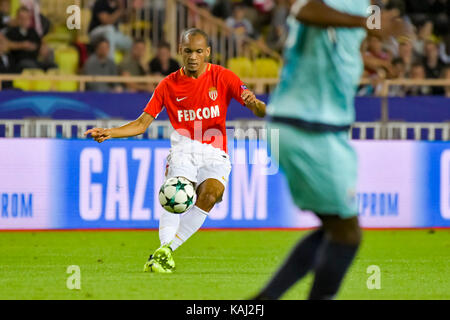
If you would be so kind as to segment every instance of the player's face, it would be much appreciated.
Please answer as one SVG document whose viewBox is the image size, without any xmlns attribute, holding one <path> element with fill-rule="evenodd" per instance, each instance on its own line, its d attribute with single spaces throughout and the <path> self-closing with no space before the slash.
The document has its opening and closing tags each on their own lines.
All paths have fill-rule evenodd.
<svg viewBox="0 0 450 320">
<path fill-rule="evenodd" d="M 185 69 L 190 72 L 195 73 L 202 70 L 206 63 L 207 59 L 210 55 L 210 47 L 208 47 L 206 40 L 203 36 L 199 35 L 190 35 L 184 39 L 180 46 L 180 51 Z"/>
</svg>

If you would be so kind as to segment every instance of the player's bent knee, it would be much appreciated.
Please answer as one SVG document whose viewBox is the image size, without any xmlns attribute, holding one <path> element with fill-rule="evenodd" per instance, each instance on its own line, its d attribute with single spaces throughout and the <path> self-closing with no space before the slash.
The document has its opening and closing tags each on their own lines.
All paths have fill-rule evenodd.
<svg viewBox="0 0 450 320">
<path fill-rule="evenodd" d="M 203 210 L 207 211 L 208 212 L 213 208 L 216 203 L 220 201 L 221 197 L 221 195 L 216 192 L 207 191 L 203 191 L 198 195 L 196 205 L 197 206 Z"/>
</svg>

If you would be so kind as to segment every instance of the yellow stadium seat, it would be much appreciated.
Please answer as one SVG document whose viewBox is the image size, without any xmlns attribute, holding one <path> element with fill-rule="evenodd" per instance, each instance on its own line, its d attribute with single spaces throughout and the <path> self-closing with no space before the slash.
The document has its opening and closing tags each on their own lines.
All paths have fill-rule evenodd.
<svg viewBox="0 0 450 320">
<path fill-rule="evenodd" d="M 229 59 L 227 64 L 229 69 L 235 73 L 240 77 L 242 78 L 246 78 L 253 77 L 254 73 L 254 69 L 252 61 L 250 59 L 243 57 L 239 57 L 237 58 L 233 58 Z"/>
<path fill-rule="evenodd" d="M 269 58 L 259 58 L 254 61 L 254 68 L 255 72 L 254 76 L 258 78 L 278 78 L 279 74 L 280 67 L 277 61 L 273 59 Z"/>
<path fill-rule="evenodd" d="M 19 0 L 11 0 L 10 3 L 10 13 L 11 17 L 16 17 L 17 10 L 21 5 L 21 1 Z"/>
<path fill-rule="evenodd" d="M 82 43 L 87 44 L 91 41 L 90 40 L 88 32 L 88 27 L 92 17 L 92 12 L 90 8 L 82 8 L 81 11 L 81 24 L 82 28 L 81 29 L 78 33 L 78 41 Z"/>
<path fill-rule="evenodd" d="M 31 90 L 34 91 L 39 91 L 44 92 L 53 90 L 52 89 L 53 85 L 52 81 L 44 80 L 41 79 L 41 80 L 32 81 L 32 85 Z M 45 75 L 45 72 L 43 70 L 37 69 L 32 74 L 38 78 L 39 78 L 39 76 Z"/>
<path fill-rule="evenodd" d="M 76 74 L 77 70 L 78 70 L 79 60 L 79 54 L 77 50 L 75 48 L 71 47 L 62 47 L 55 50 L 55 61 L 61 71 L 65 72 L 67 74 Z"/>
<path fill-rule="evenodd" d="M 56 80 L 58 81 L 53 81 L 53 88 L 55 91 L 64 92 L 74 92 L 78 91 L 78 82 L 76 81 L 72 81 Z M 58 69 L 49 69 L 47 72 L 48 75 L 68 75 L 62 71 Z"/>
<path fill-rule="evenodd" d="M 26 91 L 36 91 L 41 90 L 45 91 L 49 84 L 44 81 L 38 80 L 14 80 L 13 83 L 13 87 L 19 89 Z M 21 74 L 23 75 L 27 75 L 38 76 L 44 74 L 44 72 L 40 69 L 35 69 L 32 68 L 28 69 L 24 69 Z"/>
<path fill-rule="evenodd" d="M 119 65 L 122 61 L 124 57 L 124 55 L 121 51 L 117 50 L 116 49 L 114 56 L 114 61 L 116 65 Z"/>
<path fill-rule="evenodd" d="M 25 91 L 29 91 L 31 87 L 31 81 L 27 80 L 13 80 L 13 87 L 17 89 L 19 89 Z"/>
<path fill-rule="evenodd" d="M 53 28 L 50 33 L 49 33 L 44 37 L 44 41 L 47 42 L 52 42 L 69 43 L 72 41 L 73 37 L 73 31 L 71 34 L 71 32 L 65 25 L 63 26 L 57 26 L 53 27 Z"/>
</svg>

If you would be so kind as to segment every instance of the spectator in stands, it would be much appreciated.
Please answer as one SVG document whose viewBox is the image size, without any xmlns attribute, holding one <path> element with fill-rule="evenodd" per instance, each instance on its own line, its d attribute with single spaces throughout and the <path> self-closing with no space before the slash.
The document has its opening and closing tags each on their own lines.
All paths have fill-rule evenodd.
<svg viewBox="0 0 450 320">
<path fill-rule="evenodd" d="M 17 10 L 17 27 L 9 27 L 6 32 L 6 36 L 10 42 L 9 43 L 9 47 L 11 51 L 11 55 L 14 61 L 15 71 L 20 73 L 25 68 L 39 68 L 37 59 L 41 43 L 41 39 L 34 29 L 30 27 L 32 22 L 30 10 L 23 6 Z"/>
<path fill-rule="evenodd" d="M 410 74 L 410 78 L 414 80 L 422 80 L 426 78 L 426 74 L 424 65 L 422 63 L 418 62 L 412 65 Z M 408 87 L 406 91 L 406 95 L 411 96 L 417 96 L 430 95 L 432 91 L 430 87 L 426 86 L 416 85 L 417 86 L 412 86 Z"/>
<path fill-rule="evenodd" d="M 402 16 L 404 15 L 406 10 L 405 1 L 403 0 L 389 0 L 383 2 L 387 2 L 385 8 L 388 10 L 396 9 L 399 10 L 400 16 Z"/>
<path fill-rule="evenodd" d="M 424 50 L 425 55 L 424 56 L 423 63 L 425 67 L 426 78 L 433 79 L 439 79 L 442 75 L 442 70 L 445 64 L 440 60 L 439 51 L 438 45 L 433 41 L 430 40 L 426 42 Z M 437 87 L 433 86 L 432 89 L 432 95 L 444 95 L 444 87 Z"/>
<path fill-rule="evenodd" d="M 413 47 L 412 40 L 408 38 L 404 37 L 399 39 L 399 58 L 401 58 L 403 62 L 404 63 L 406 76 L 408 76 L 411 70 L 413 63 L 417 61 L 417 59 L 418 59 L 413 50 Z"/>
<path fill-rule="evenodd" d="M 389 77 L 393 76 L 392 66 L 390 62 L 390 57 L 387 52 L 383 51 L 383 42 L 379 37 L 371 35 L 367 39 L 367 50 L 364 54 L 365 68 L 369 76 L 376 74 L 379 68 L 384 68 L 387 72 Z"/>
<path fill-rule="evenodd" d="M 225 20 L 232 15 L 232 5 L 230 1 L 228 0 L 216 0 L 216 1 L 212 7 L 211 11 L 213 15 L 224 20 Z"/>
<path fill-rule="evenodd" d="M 49 20 L 45 16 L 41 14 L 40 7 L 40 0 L 21 0 L 22 5 L 26 7 L 30 12 L 32 19 L 31 26 L 37 33 L 41 38 L 43 37 L 49 32 L 51 24 Z"/>
<path fill-rule="evenodd" d="M 134 41 L 133 46 L 130 53 L 122 62 L 119 67 L 119 74 L 123 76 L 144 76 L 148 74 L 148 69 L 149 67 L 145 60 L 146 56 L 146 48 L 145 43 L 142 39 L 138 39 Z M 133 83 L 126 84 L 127 91 L 132 92 L 138 92 L 142 91 L 146 92 L 150 92 L 154 89 L 153 85 Z"/>
<path fill-rule="evenodd" d="M 259 12 L 263 14 L 267 14 L 271 12 L 273 10 L 276 1 L 272 0 L 253 0 L 253 5 Z"/>
<path fill-rule="evenodd" d="M 93 7 L 92 18 L 89 27 L 89 33 L 91 41 L 94 43 L 100 38 L 106 38 L 110 45 L 110 57 L 113 58 L 115 54 L 116 48 L 124 50 L 129 50 L 132 45 L 132 39 L 118 31 L 118 24 L 125 12 L 125 0 L 96 0 L 96 1 Z"/>
<path fill-rule="evenodd" d="M 443 39 L 439 46 L 440 59 L 446 64 L 450 64 L 450 24 L 448 27 L 447 35 L 446 33 L 443 37 Z M 450 3 L 449 1 L 449 5 L 450 7 Z"/>
<path fill-rule="evenodd" d="M 245 14 L 245 7 L 241 4 L 236 4 L 233 9 L 233 15 L 227 18 L 225 22 L 229 28 L 233 29 L 237 36 L 248 36 L 250 37 L 254 35 L 254 30 L 252 25 L 249 20 L 246 19 Z"/>
<path fill-rule="evenodd" d="M 179 64 L 176 60 L 171 57 L 170 48 L 170 44 L 166 43 L 167 42 L 163 42 L 158 45 L 156 57 L 149 62 L 149 68 L 150 74 L 154 75 L 158 75 L 167 76 L 171 73 L 176 71 L 180 68 Z"/>
<path fill-rule="evenodd" d="M 395 79 L 405 79 L 406 77 L 406 72 L 405 65 L 402 59 L 400 58 L 396 58 L 392 61 L 392 65 Z M 389 96 L 394 97 L 401 97 L 405 96 L 405 89 L 403 86 L 399 85 L 393 85 L 389 87 Z"/>
<path fill-rule="evenodd" d="M 433 23 L 430 21 L 426 21 L 424 24 L 419 27 L 418 37 L 414 43 L 414 49 L 416 53 L 422 56 L 425 54 L 425 45 L 428 40 L 432 39 L 433 35 Z"/>
<path fill-rule="evenodd" d="M 438 46 L 433 40 L 428 40 L 425 44 L 423 62 L 425 66 L 426 76 L 428 78 L 438 79 L 441 75 L 441 71 L 444 65 L 440 59 Z"/>
<path fill-rule="evenodd" d="M 6 29 L 9 25 L 11 20 L 10 13 L 10 0 L 0 0 L 0 32 L 1 32 Z"/>
<path fill-rule="evenodd" d="M 98 40 L 95 47 L 95 53 L 90 56 L 86 62 L 84 68 L 84 74 L 89 75 L 114 76 L 117 76 L 118 74 L 116 65 L 109 55 L 110 47 L 108 40 L 103 38 Z M 106 83 L 101 83 L 93 82 L 87 84 L 87 89 L 92 91 L 105 92 L 109 92 L 114 91 L 119 92 L 121 87 L 117 85 Z"/>
<path fill-rule="evenodd" d="M 290 5 L 289 0 L 277 0 L 277 5 L 273 11 L 271 21 L 267 38 L 267 43 L 269 47 L 281 53 L 284 47 L 287 36 L 288 27 L 286 21 L 289 14 L 290 9 Z"/>
<path fill-rule="evenodd" d="M 3 34 L 0 33 L 0 74 L 6 74 L 13 73 L 14 71 L 12 64 L 12 60 L 9 54 L 8 53 L 8 41 Z M 2 90 L 4 89 L 8 89 L 12 87 L 12 82 L 10 81 L 3 81 L 2 84 Z"/>
<path fill-rule="evenodd" d="M 447 65 L 443 68 L 442 73 L 442 78 L 447 80 L 450 81 L 450 65 Z M 445 92 L 445 97 L 450 98 L 450 85 L 448 86 L 446 86 L 444 90 Z"/>
<path fill-rule="evenodd" d="M 45 71 L 49 70 L 50 69 L 58 68 L 58 65 L 55 63 L 54 54 L 53 50 L 44 42 L 42 42 L 41 45 L 39 52 L 38 59 L 37 57 L 39 68 L 40 68 Z"/>
</svg>

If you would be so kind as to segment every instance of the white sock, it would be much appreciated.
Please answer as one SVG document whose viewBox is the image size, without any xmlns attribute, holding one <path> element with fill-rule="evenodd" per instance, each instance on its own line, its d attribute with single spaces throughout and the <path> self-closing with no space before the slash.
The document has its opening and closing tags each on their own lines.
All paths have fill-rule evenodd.
<svg viewBox="0 0 450 320">
<path fill-rule="evenodd" d="M 161 214 L 159 224 L 159 235 L 161 246 L 165 245 L 171 242 L 174 238 L 177 231 L 179 227 L 180 221 L 180 215 L 171 213 L 164 210 Z"/>
<path fill-rule="evenodd" d="M 200 228 L 204 222 L 209 213 L 201 209 L 196 206 L 194 206 L 191 210 L 181 217 L 179 227 L 176 233 L 172 243 L 170 246 L 174 252 L 181 244 L 182 244 Z"/>
</svg>

